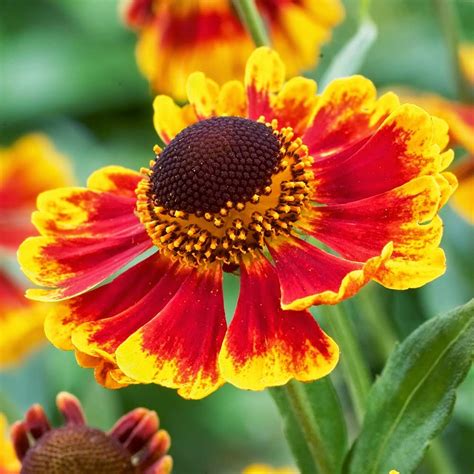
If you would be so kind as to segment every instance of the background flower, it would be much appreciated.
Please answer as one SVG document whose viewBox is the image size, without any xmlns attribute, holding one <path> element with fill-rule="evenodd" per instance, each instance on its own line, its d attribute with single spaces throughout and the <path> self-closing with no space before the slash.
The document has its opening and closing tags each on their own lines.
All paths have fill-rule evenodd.
<svg viewBox="0 0 474 474">
<path fill-rule="evenodd" d="M 8 257 L 13 258 L 19 245 L 27 237 L 37 233 L 31 222 L 31 215 L 36 205 L 36 196 L 41 192 L 53 188 L 72 184 L 72 175 L 70 163 L 67 158 L 58 152 L 48 138 L 42 134 L 34 133 L 22 136 L 10 146 L 0 149 L 0 225 L 2 230 L 0 234 L 0 303 L 0 367 L 19 363 L 27 355 L 37 348 L 45 340 L 43 326 L 46 313 L 45 305 L 32 302 L 24 297 L 25 287 L 7 263 Z"/>
<path fill-rule="evenodd" d="M 188 75 L 195 71 L 201 71 L 220 84 L 242 75 L 249 55 L 253 48 L 253 42 L 240 21 L 231 0 L 207 0 L 172 2 L 165 0 L 132 0 L 125 3 L 125 21 L 138 31 L 139 38 L 136 51 L 138 65 L 156 92 L 168 94 L 181 100 L 186 98 L 186 83 Z M 344 13 L 343 7 L 339 0 L 258 0 L 257 5 L 267 24 L 272 45 L 281 55 L 286 65 L 289 77 L 317 65 L 320 45 L 330 38 L 332 28 L 342 20 Z"/>
</svg>

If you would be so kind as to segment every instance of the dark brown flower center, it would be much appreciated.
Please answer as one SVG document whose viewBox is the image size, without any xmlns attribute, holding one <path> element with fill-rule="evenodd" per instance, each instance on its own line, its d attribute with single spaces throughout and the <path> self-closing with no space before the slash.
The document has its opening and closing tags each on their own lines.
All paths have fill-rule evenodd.
<svg viewBox="0 0 474 474">
<path fill-rule="evenodd" d="M 229 202 L 247 202 L 251 197 L 270 184 L 272 176 L 280 161 L 280 143 L 270 128 L 261 123 L 238 117 L 218 117 L 202 121 L 188 127 L 178 134 L 157 158 L 153 168 L 152 191 L 155 198 L 155 204 L 171 210 L 178 210 L 190 213 L 203 212 L 217 212 Z"/>
<path fill-rule="evenodd" d="M 29 450 L 22 462 L 21 474 L 132 474 L 136 472 L 132 464 L 130 454 L 117 442 L 99 430 L 83 426 L 65 426 L 48 432 L 42 436 L 36 445 Z"/>
</svg>

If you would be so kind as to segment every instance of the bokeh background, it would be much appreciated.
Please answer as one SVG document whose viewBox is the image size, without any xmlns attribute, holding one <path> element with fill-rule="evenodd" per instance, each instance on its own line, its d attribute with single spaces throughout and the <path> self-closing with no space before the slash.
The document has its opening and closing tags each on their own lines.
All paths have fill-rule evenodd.
<svg viewBox="0 0 474 474">
<path fill-rule="evenodd" d="M 102 165 L 118 164 L 138 169 L 152 158 L 152 147 L 158 140 L 152 124 L 152 94 L 137 70 L 134 57 L 135 35 L 122 24 L 116 0 L 0 0 L 0 145 L 7 146 L 25 132 L 41 131 L 49 135 L 59 150 L 71 158 L 78 182 L 83 185 L 88 174 Z M 0 410 L 6 413 L 10 421 L 18 419 L 29 405 L 40 401 L 52 418 L 58 420 L 53 399 L 59 390 L 68 390 L 82 399 L 90 424 L 108 429 L 120 415 L 139 405 L 158 410 L 163 427 L 170 432 L 176 474 L 237 473 L 246 465 L 256 461 L 277 465 L 291 464 L 292 460 L 281 431 L 279 416 L 268 393 L 242 392 L 228 385 L 202 401 L 183 401 L 173 391 L 154 386 L 135 386 L 116 391 L 105 390 L 95 383 L 92 372 L 78 367 L 71 353 L 65 353 L 45 344 L 41 350 L 31 355 L 24 363 L 0 374 Z M 406 85 L 456 98 L 455 80 L 446 43 L 433 2 L 429 0 L 375 0 L 371 6 L 371 15 L 378 28 L 378 37 L 363 61 L 360 71 L 382 88 L 394 85 Z M 373 285 L 366 290 L 388 313 L 399 341 L 428 318 L 466 302 L 472 296 L 474 285 L 473 229 L 448 206 L 442 212 L 445 223 L 444 247 L 448 260 L 448 270 L 444 276 L 420 290 L 395 292 Z M 474 440 L 474 373 L 470 373 L 460 389 L 452 420 L 442 436 L 452 458 L 461 473 L 473 472 L 472 444 Z M 346 0 L 346 19 L 334 32 L 332 41 L 323 48 L 319 66 L 307 75 L 320 79 L 334 56 L 356 32 L 359 6 L 355 0 Z M 346 305 L 371 360 L 374 376 L 384 365 L 378 356 L 377 342 L 367 335 L 367 319 L 356 312 L 350 300 Z M 456 1 L 461 40 L 474 42 L 474 1 Z M 225 281 L 234 297 L 238 292 L 237 282 L 230 278 Z M 337 369 L 332 375 L 344 401 L 347 397 L 338 381 L 340 376 Z M 14 261 L 0 255 L 2 264 L 16 271 Z M 425 463 L 418 472 L 432 472 Z M 456 156 L 461 157 L 464 151 L 458 148 Z"/>
</svg>

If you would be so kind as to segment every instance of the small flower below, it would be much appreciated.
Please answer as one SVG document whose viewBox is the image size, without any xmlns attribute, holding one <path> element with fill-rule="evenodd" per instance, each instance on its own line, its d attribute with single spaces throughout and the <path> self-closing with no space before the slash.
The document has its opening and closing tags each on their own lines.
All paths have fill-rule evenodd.
<svg viewBox="0 0 474 474">
<path fill-rule="evenodd" d="M 288 467 L 274 468 L 270 466 L 262 464 L 253 464 L 246 467 L 242 472 L 242 474 L 298 474 L 298 471 L 292 467 Z"/>
<path fill-rule="evenodd" d="M 98 429 L 90 427 L 86 424 L 80 402 L 71 394 L 64 392 L 57 395 L 57 406 L 67 422 L 62 427 L 52 428 L 46 415 L 40 405 L 33 405 L 27 412 L 23 421 L 13 424 L 11 434 L 16 455 L 21 462 L 21 474 L 28 474 L 167 474 L 172 470 L 172 459 L 166 453 L 170 445 L 170 438 L 166 431 L 158 430 L 159 422 L 156 412 L 142 408 L 138 408 L 121 417 L 110 431 L 106 433 Z"/>
</svg>

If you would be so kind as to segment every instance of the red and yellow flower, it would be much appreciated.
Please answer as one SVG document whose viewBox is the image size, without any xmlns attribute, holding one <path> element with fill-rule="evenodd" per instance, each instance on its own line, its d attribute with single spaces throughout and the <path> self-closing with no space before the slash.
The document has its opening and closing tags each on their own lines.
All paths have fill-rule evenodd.
<svg viewBox="0 0 474 474">
<path fill-rule="evenodd" d="M 445 256 L 439 247 L 443 226 L 437 213 L 457 185 L 454 175 L 443 171 L 452 159 L 445 122 L 412 105 L 401 105 L 391 92 L 377 99 L 373 83 L 360 76 L 336 80 L 319 96 L 314 81 L 300 77 L 284 82 L 285 70 L 277 52 L 261 47 L 252 54 L 247 64 L 244 84 L 235 80 L 220 86 L 200 72 L 190 75 L 188 83 L 189 104 L 179 108 L 168 96 L 158 96 L 154 101 L 156 130 L 167 145 L 164 150 L 155 147 L 155 158 L 141 174 L 115 165 L 92 173 L 85 188 L 65 188 L 40 194 L 33 221 L 41 236 L 27 239 L 19 249 L 19 263 L 32 281 L 47 288 L 30 289 L 27 296 L 41 301 L 63 301 L 46 319 L 46 334 L 58 348 L 76 350 L 82 365 L 95 367 L 97 379 L 110 388 L 130 383 L 155 383 L 174 388 L 185 398 L 203 398 L 227 381 L 240 388 L 255 390 L 284 384 L 289 380 L 312 381 L 329 373 L 338 361 L 338 346 L 320 329 L 307 309 L 312 305 L 335 304 L 351 296 L 372 279 L 391 289 L 417 288 L 445 272 Z M 240 293 L 233 319 L 227 327 L 224 311 L 222 281 L 223 273 L 240 274 Z"/>
<path fill-rule="evenodd" d="M 15 251 L 21 242 L 27 237 L 36 233 L 30 218 L 31 212 L 35 208 L 37 195 L 45 190 L 70 185 L 72 181 L 72 173 L 67 159 L 55 149 L 53 145 L 45 135 L 33 133 L 23 136 L 9 147 L 0 149 L 0 224 L 2 231 L 0 235 L 0 251 Z"/>
<path fill-rule="evenodd" d="M 36 197 L 39 193 L 48 189 L 72 184 L 71 175 L 67 159 L 57 152 L 46 136 L 38 134 L 28 134 L 16 141 L 11 147 L 0 149 L 0 224 L 2 230 L 0 234 L 0 252 L 12 255 L 25 238 L 37 233 L 31 222 L 30 216 L 35 207 Z M 45 316 L 45 305 L 32 302 L 24 298 L 25 288 L 0 267 L 0 368 L 15 363 L 45 340 L 43 327 Z"/>
<path fill-rule="evenodd" d="M 57 397 L 57 405 L 66 422 L 63 426 L 53 429 L 41 405 L 33 405 L 27 412 L 23 421 L 14 423 L 11 429 L 11 435 L 15 452 L 21 466 L 16 472 L 24 474 L 42 474 L 57 473 L 80 474 L 169 474 L 172 468 L 172 458 L 167 454 L 170 444 L 170 438 L 167 432 L 159 429 L 159 421 L 156 412 L 142 408 L 137 408 L 120 418 L 108 433 L 87 425 L 84 416 L 80 402 L 71 394 L 62 391 Z"/>
<path fill-rule="evenodd" d="M 253 48 L 253 42 L 240 21 L 231 0 L 187 0 L 176 2 L 165 0 L 132 0 L 127 3 L 125 17 L 128 24 L 138 30 L 139 38 L 136 53 L 138 64 L 142 72 L 151 83 L 155 91 L 171 95 L 181 100 L 186 100 L 186 82 L 189 74 L 195 71 L 201 71 L 220 84 L 243 74 L 247 59 Z M 287 72 L 291 77 L 302 70 L 314 67 L 319 56 L 320 45 L 329 39 L 332 28 L 342 20 L 344 11 L 340 0 L 257 0 L 257 6 L 266 23 L 272 44 L 282 57 L 287 66 Z"/>
</svg>

